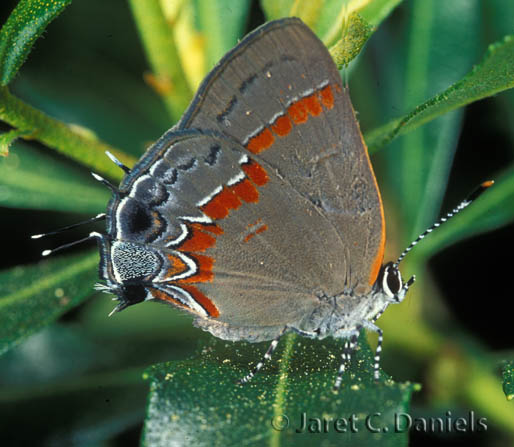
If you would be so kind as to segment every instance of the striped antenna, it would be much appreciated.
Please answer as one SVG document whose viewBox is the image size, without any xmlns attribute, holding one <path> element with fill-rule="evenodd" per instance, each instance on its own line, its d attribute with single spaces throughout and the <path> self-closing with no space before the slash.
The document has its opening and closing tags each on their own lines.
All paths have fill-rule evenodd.
<svg viewBox="0 0 514 447">
<path fill-rule="evenodd" d="M 482 183 L 464 200 L 455 208 L 442 217 L 435 223 L 427 229 L 414 240 L 401 254 L 397 260 L 394 264 L 394 267 L 397 268 L 399 264 L 404 258 L 411 249 L 415 246 L 430 233 L 454 216 L 460 212 L 469 205 L 480 196 L 483 192 L 494 184 L 494 180 L 489 180 Z"/>
<path fill-rule="evenodd" d="M 120 168 L 127 174 L 131 173 L 131 169 L 129 168 L 116 158 L 111 152 L 107 151 L 106 150 L 106 154 L 110 159 L 113 163 L 114 163 Z"/>
<path fill-rule="evenodd" d="M 53 231 L 45 233 L 32 235 L 30 239 L 39 239 L 46 236 L 58 234 L 65 231 L 87 224 L 96 222 L 105 219 L 106 215 L 105 213 L 100 213 L 94 217 L 84 221 L 69 225 Z"/>
<path fill-rule="evenodd" d="M 43 257 L 49 256 L 49 255 L 61 250 L 69 248 L 73 246 L 92 239 L 99 239 L 101 240 L 105 237 L 101 234 L 96 232 L 91 232 L 87 237 L 59 246 L 52 250 L 48 249 L 43 251 L 42 254 Z"/>
</svg>

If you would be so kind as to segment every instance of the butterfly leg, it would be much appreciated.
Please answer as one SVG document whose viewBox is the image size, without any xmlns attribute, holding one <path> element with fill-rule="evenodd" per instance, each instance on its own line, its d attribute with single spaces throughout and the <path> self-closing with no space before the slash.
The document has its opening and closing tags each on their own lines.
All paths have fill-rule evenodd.
<svg viewBox="0 0 514 447">
<path fill-rule="evenodd" d="M 375 381 L 378 381 L 379 379 L 380 374 L 379 370 L 380 362 L 380 357 L 382 349 L 383 337 L 383 332 L 379 327 L 378 330 L 378 340 L 374 358 L 374 377 Z"/>
<path fill-rule="evenodd" d="M 372 323 L 367 321 L 366 328 L 375 332 L 377 332 L 378 336 L 377 346 L 374 357 L 374 377 L 375 381 L 379 381 L 380 373 L 379 371 L 381 354 L 382 350 L 383 338 L 383 331 L 379 327 L 374 324 L 375 318 Z"/>
<path fill-rule="evenodd" d="M 341 386 L 343 375 L 346 369 L 346 365 L 349 365 L 351 360 L 351 354 L 355 349 L 362 326 L 358 326 L 352 334 L 349 340 L 346 340 L 343 351 L 342 356 L 342 362 L 341 362 L 333 389 L 334 392 L 337 392 Z"/>
<path fill-rule="evenodd" d="M 270 360 L 272 355 L 278 344 L 280 338 L 285 332 L 288 328 L 284 328 L 272 341 L 268 349 L 264 355 L 264 357 L 253 369 L 253 370 L 244 377 L 237 382 L 241 385 L 248 383 L 259 371 L 264 365 L 265 361 Z"/>
</svg>

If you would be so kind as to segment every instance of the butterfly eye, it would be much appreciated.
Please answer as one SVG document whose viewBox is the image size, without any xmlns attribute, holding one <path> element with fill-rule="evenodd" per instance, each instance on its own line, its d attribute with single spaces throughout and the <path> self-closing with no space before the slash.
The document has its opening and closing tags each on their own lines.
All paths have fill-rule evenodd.
<svg viewBox="0 0 514 447">
<path fill-rule="evenodd" d="M 384 271 L 382 281 L 382 287 L 383 291 L 388 297 L 393 298 L 399 293 L 402 287 L 402 282 L 401 275 L 397 267 L 395 267 L 391 262 L 384 267 Z"/>
<path fill-rule="evenodd" d="M 121 300 L 128 306 L 144 301 L 147 295 L 147 292 L 144 286 L 136 284 L 132 284 L 130 285 L 126 285 L 122 287 L 122 296 Z"/>
</svg>

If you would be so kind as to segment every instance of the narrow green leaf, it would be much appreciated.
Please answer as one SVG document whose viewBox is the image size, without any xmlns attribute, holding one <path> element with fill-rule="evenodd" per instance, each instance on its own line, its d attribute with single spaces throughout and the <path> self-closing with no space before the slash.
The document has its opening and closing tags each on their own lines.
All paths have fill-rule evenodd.
<svg viewBox="0 0 514 447">
<path fill-rule="evenodd" d="M 0 85 L 5 86 L 12 80 L 26 59 L 32 48 L 35 42 L 41 35 L 46 28 L 71 2 L 71 0 L 20 0 L 19 2 L 0 31 Z"/>
<path fill-rule="evenodd" d="M 503 382 L 503 389 L 506 397 L 508 401 L 514 400 L 514 361 L 509 361 L 504 364 L 502 368 Z"/>
<path fill-rule="evenodd" d="M 56 158 L 47 153 L 33 148 L 23 142 L 17 142 L 8 157 L 0 159 L 0 206 L 19 208 L 44 209 L 89 214 L 98 213 L 104 210 L 111 195 L 109 190 L 97 182 L 85 171 Z"/>
<path fill-rule="evenodd" d="M 481 63 L 473 68 L 471 72 L 462 79 L 439 94 L 418 106 L 408 114 L 370 132 L 365 136 L 370 152 L 374 152 L 386 145 L 396 137 L 414 129 L 450 111 L 514 87 L 514 35 L 507 35 L 503 40 L 491 45 Z"/>
<path fill-rule="evenodd" d="M 19 266 L 0 273 L 0 284 L 2 284 L 2 295 L 0 299 L 0 355 L 43 327 L 51 323 L 68 310 L 78 305 L 94 292 L 93 286 L 97 276 L 98 255 L 96 251 L 85 254 L 64 257 L 42 262 L 38 265 L 28 266 Z"/>
<path fill-rule="evenodd" d="M 418 388 L 410 383 L 396 383 L 383 375 L 378 385 L 373 380 L 373 354 L 362 335 L 350 369 L 345 374 L 342 388 L 338 394 L 333 394 L 332 389 L 339 365 L 342 344 L 332 340 L 308 340 L 292 334 L 286 336 L 274 357 L 251 383 L 244 386 L 235 384 L 261 358 L 267 343 L 255 345 L 243 343 L 231 344 L 213 339 L 211 344 L 192 360 L 154 365 L 147 373 L 151 386 L 143 437 L 143 446 L 161 446 L 190 444 L 199 445 L 239 445 L 244 438 L 249 444 L 277 446 L 283 445 L 312 445 L 312 436 L 316 436 L 317 442 L 349 442 L 354 446 L 374 445 L 389 446 L 407 445 L 407 431 L 394 431 L 395 414 L 407 412 L 412 391 Z M 304 412 L 311 432 L 319 429 L 320 433 L 298 432 Z M 318 418 L 321 424 L 318 429 L 316 421 L 308 423 L 310 418 Z M 356 430 L 352 430 L 352 414 Z M 323 420 L 327 420 L 327 434 Z M 373 429 L 366 427 L 366 420 Z"/>
<path fill-rule="evenodd" d="M 153 72 L 152 76 L 146 78 L 162 97 L 173 120 L 178 120 L 188 105 L 193 95 L 183 70 L 170 26 L 167 22 L 161 5 L 158 0 L 130 0 L 129 3 L 145 49 L 146 55 Z"/>
<path fill-rule="evenodd" d="M 29 135 L 31 132 L 14 129 L 13 130 L 0 134 L 0 156 L 7 156 L 9 153 L 9 149 L 13 142 L 20 137 Z"/>
<path fill-rule="evenodd" d="M 243 36 L 250 4 L 250 0 L 239 0 L 235 2 L 231 0 L 196 0 L 195 3 L 199 30 L 205 38 L 205 47 L 206 68 L 209 70 L 218 62 L 223 55 L 236 45 L 239 39 Z"/>
<path fill-rule="evenodd" d="M 365 43 L 373 32 L 373 28 L 358 14 L 352 14 L 347 20 L 345 24 L 345 29 L 342 33 L 342 38 L 335 43 L 329 50 L 332 57 L 339 69 L 345 66 L 358 55 Z"/>
<path fill-rule="evenodd" d="M 134 159 L 120 151 L 98 140 L 92 132 L 77 126 L 68 125 L 45 114 L 11 94 L 7 87 L 0 87 L 0 119 L 20 130 L 29 132 L 35 139 L 77 161 L 85 165 L 93 168 L 96 172 L 105 174 L 111 177 L 120 179 L 123 175 L 122 171 L 113 163 L 107 159 L 105 152 L 109 151 L 130 167 L 134 164 Z"/>
</svg>

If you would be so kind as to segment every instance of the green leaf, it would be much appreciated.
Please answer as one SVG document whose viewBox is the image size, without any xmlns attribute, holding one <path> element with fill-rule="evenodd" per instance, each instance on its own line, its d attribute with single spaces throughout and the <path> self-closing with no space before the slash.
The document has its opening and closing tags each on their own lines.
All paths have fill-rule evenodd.
<svg viewBox="0 0 514 447">
<path fill-rule="evenodd" d="M 327 46 L 331 47 L 339 40 L 343 29 L 343 25 L 352 15 L 359 14 L 360 20 L 368 24 L 369 29 L 378 27 L 394 8 L 404 0 L 286 0 L 278 2 L 274 0 L 261 0 L 261 6 L 265 13 L 268 20 L 274 20 L 282 17 L 295 16 L 299 17 L 314 30 Z"/>
<path fill-rule="evenodd" d="M 161 5 L 158 0 L 130 0 L 129 3 L 143 44 L 145 48 L 146 55 L 153 72 L 152 76 L 147 78 L 162 97 L 170 115 L 173 120 L 178 120 L 188 105 L 192 95 L 189 84 L 184 73 L 170 26 L 167 22 Z"/>
<path fill-rule="evenodd" d="M 452 85 L 441 93 L 419 105 L 409 113 L 367 134 L 366 139 L 370 152 L 374 152 L 388 143 L 396 137 L 414 129 L 450 111 L 514 87 L 514 35 L 508 35 L 498 42 L 491 45 L 480 64 L 476 66 L 464 78 Z"/>
<path fill-rule="evenodd" d="M 82 302 L 93 293 L 93 286 L 97 277 L 98 253 L 90 253 L 65 257 L 42 262 L 38 265 L 28 266 L 19 266 L 0 273 L 0 284 L 2 284 L 2 295 L 0 299 L 0 355 L 15 346 L 35 332 L 54 321 L 61 315 Z"/>
<path fill-rule="evenodd" d="M 81 169 L 40 150 L 35 149 L 23 142 L 17 142 L 8 158 L 0 159 L 0 206 L 22 208 L 40 209 L 75 212 L 89 214 L 98 213 L 104 210 L 111 195 L 110 191 L 91 177 L 88 173 Z"/>
<path fill-rule="evenodd" d="M 35 42 L 41 35 L 46 28 L 71 2 L 71 0 L 20 0 L 19 2 L 0 31 L 0 85 L 5 86 L 12 80 L 26 59 L 32 48 Z"/>
<path fill-rule="evenodd" d="M 195 0 L 197 19 L 199 30 L 204 37 L 206 46 L 205 51 L 206 67 L 209 71 L 221 58 L 226 53 L 237 44 L 238 40 L 243 36 L 250 4 L 250 0 L 239 0 L 235 2 L 231 0 Z"/>
<path fill-rule="evenodd" d="M 371 35 L 374 29 L 358 14 L 351 14 L 348 18 L 345 24 L 345 29 L 342 33 L 342 38 L 337 41 L 333 46 L 329 48 L 330 55 L 338 67 L 340 69 L 348 65 L 350 61 L 354 59 L 358 55 L 365 43 Z"/>
<path fill-rule="evenodd" d="M 362 335 L 350 368 L 345 374 L 342 387 L 338 394 L 333 394 L 332 389 L 341 358 L 342 344 L 332 339 L 323 341 L 309 340 L 291 334 L 286 336 L 273 358 L 249 384 L 242 386 L 236 384 L 261 358 L 268 343 L 253 344 L 241 343 L 233 344 L 213 339 L 195 359 L 156 365 L 147 371 L 151 386 L 143 437 L 143 446 L 161 446 L 190 444 L 197 445 L 239 445 L 242 439 L 258 445 L 312 445 L 311 433 L 297 433 L 302 413 L 306 412 L 308 418 L 330 419 L 328 432 L 314 435 L 319 442 L 350 442 L 354 446 L 374 445 L 389 446 L 407 445 L 407 432 L 394 433 L 394 415 L 407 411 L 412 391 L 418 388 L 410 383 L 396 383 L 383 375 L 378 384 L 373 381 L 373 354 Z M 343 421 L 337 426 L 346 433 L 338 433 L 334 427 L 334 419 L 348 418 L 355 414 L 355 432 Z M 379 429 L 375 434 L 365 426 L 367 415 L 371 424 Z"/>
<path fill-rule="evenodd" d="M 416 0 L 411 3 L 411 20 L 408 35 L 409 46 L 401 66 L 401 77 L 395 81 L 400 84 L 398 88 L 402 97 L 402 107 L 407 110 L 440 89 L 442 85 L 447 85 L 464 74 L 472 63 L 478 47 L 478 35 L 469 36 L 469 26 L 476 28 L 479 20 L 479 6 L 476 1 L 456 0 L 450 3 L 440 0 L 429 2 Z M 413 239 L 433 222 L 439 211 L 457 144 L 462 118 L 462 111 L 457 111 L 417 130 L 397 141 L 386 156 L 389 181 L 401 206 L 401 219 L 405 229 L 402 245 Z M 453 44 L 441 45 L 437 42 L 449 42 Z"/>
<path fill-rule="evenodd" d="M 12 144 L 20 137 L 29 135 L 30 133 L 26 131 L 16 130 L 18 129 L 13 129 L 13 130 L 0 134 L 0 156 L 7 156 L 9 153 L 9 149 Z"/>
<path fill-rule="evenodd" d="M 502 368 L 503 382 L 503 388 L 506 398 L 510 401 L 514 399 L 514 361 L 509 361 L 504 364 Z"/>
</svg>

